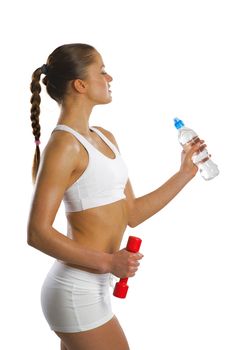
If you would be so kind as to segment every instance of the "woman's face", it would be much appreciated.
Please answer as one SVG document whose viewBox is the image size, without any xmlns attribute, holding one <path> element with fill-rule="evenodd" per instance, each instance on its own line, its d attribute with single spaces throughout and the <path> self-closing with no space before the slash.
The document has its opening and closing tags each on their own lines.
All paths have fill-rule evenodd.
<svg viewBox="0 0 234 350">
<path fill-rule="evenodd" d="M 110 83 L 113 79 L 112 78 L 105 70 L 105 66 L 102 59 L 101 55 L 97 52 L 95 54 L 95 59 L 94 63 L 89 66 L 87 70 L 87 77 L 85 81 L 87 85 L 87 96 L 95 105 L 98 104 L 105 104 L 111 102 L 112 99 L 111 94 L 110 87 Z"/>
</svg>

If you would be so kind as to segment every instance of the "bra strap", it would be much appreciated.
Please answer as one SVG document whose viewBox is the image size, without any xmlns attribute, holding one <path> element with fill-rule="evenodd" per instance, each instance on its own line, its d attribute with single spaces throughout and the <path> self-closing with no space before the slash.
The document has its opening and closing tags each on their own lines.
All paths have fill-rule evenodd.
<svg viewBox="0 0 234 350">
<path fill-rule="evenodd" d="M 94 127 L 90 127 L 90 129 L 95 131 L 101 138 L 112 150 L 116 155 L 116 152 L 119 153 L 119 151 L 115 145 L 103 134 L 100 130 Z"/>
<path fill-rule="evenodd" d="M 79 133 L 73 129 L 66 125 L 65 125 L 60 124 L 56 126 L 53 131 L 59 130 L 61 131 L 65 131 L 70 133 L 78 139 L 83 146 L 85 146 L 85 148 L 90 149 L 88 150 L 92 149 L 90 143 L 86 140 L 84 136 L 83 136 Z"/>
</svg>

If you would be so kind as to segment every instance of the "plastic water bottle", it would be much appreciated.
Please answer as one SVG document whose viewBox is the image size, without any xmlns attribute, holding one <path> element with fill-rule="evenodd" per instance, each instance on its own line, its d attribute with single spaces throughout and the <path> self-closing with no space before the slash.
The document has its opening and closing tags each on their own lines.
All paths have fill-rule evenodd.
<svg viewBox="0 0 234 350">
<path fill-rule="evenodd" d="M 201 150 L 195 153 L 192 158 L 193 161 L 198 167 L 202 177 L 206 180 L 210 180 L 217 176 L 219 172 L 217 165 L 211 160 L 208 152 L 206 148 L 203 148 L 201 145 Z M 178 131 L 178 139 L 183 148 L 186 148 L 186 146 L 191 146 L 195 144 L 201 140 L 199 138 L 195 131 L 189 128 L 185 127 L 183 121 L 177 118 L 174 118 L 174 124 L 176 128 Z"/>
</svg>

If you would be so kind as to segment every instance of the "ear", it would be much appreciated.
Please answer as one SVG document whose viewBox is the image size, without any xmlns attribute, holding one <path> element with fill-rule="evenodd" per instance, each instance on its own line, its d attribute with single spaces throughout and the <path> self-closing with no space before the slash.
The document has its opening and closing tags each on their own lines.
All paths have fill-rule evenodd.
<svg viewBox="0 0 234 350">
<path fill-rule="evenodd" d="M 77 80 L 73 80 L 72 85 L 72 86 L 77 92 L 82 94 L 82 93 L 86 92 L 86 83 L 84 81 L 80 79 L 75 79 Z"/>
</svg>

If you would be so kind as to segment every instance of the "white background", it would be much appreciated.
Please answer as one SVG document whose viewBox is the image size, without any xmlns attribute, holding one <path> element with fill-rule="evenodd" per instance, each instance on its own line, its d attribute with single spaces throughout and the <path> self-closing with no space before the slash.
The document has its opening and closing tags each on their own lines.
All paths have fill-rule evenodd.
<svg viewBox="0 0 234 350">
<path fill-rule="evenodd" d="M 59 45 L 74 42 L 84 42 L 95 46 L 102 55 L 108 72 L 113 76 L 112 90 L 113 102 L 105 106 L 97 106 L 89 124 L 102 126 L 114 133 L 129 169 L 130 178 L 137 197 L 150 192 L 158 187 L 179 169 L 181 151 L 173 121 L 174 116 L 182 118 L 186 124 L 196 130 L 201 138 L 205 139 L 214 161 L 219 165 L 220 175 L 210 182 L 204 181 L 199 175 L 161 212 L 134 229 L 128 228 L 123 243 L 124 247 L 129 234 L 133 234 L 143 239 L 142 250 L 145 256 L 138 274 L 129 281 L 130 289 L 126 300 L 113 300 L 113 307 L 126 333 L 132 350 L 224 350 L 234 350 L 234 316 L 233 249 L 234 245 L 232 220 L 233 180 L 233 130 L 231 126 L 234 113 L 234 62 L 233 39 L 234 27 L 232 1 L 201 0 L 123 1 L 101 0 L 51 1 L 43 2 L 20 0 L 1 5 L 1 85 L 1 134 L 0 141 L 1 163 L 1 196 L 2 200 L 1 221 L 1 345 L 6 341 L 5 349 L 47 349 L 54 350 L 59 349 L 59 340 L 48 327 L 40 308 L 40 287 L 53 259 L 28 246 L 26 242 L 26 226 L 32 191 L 31 168 L 34 146 L 29 117 L 30 101 L 29 86 L 32 72 L 46 61 L 48 55 Z M 42 149 L 46 143 L 50 133 L 56 123 L 59 111 L 54 101 L 47 97 L 43 88 L 41 108 Z M 65 234 L 66 226 L 62 205 L 56 221 L 56 228 Z"/>
</svg>

